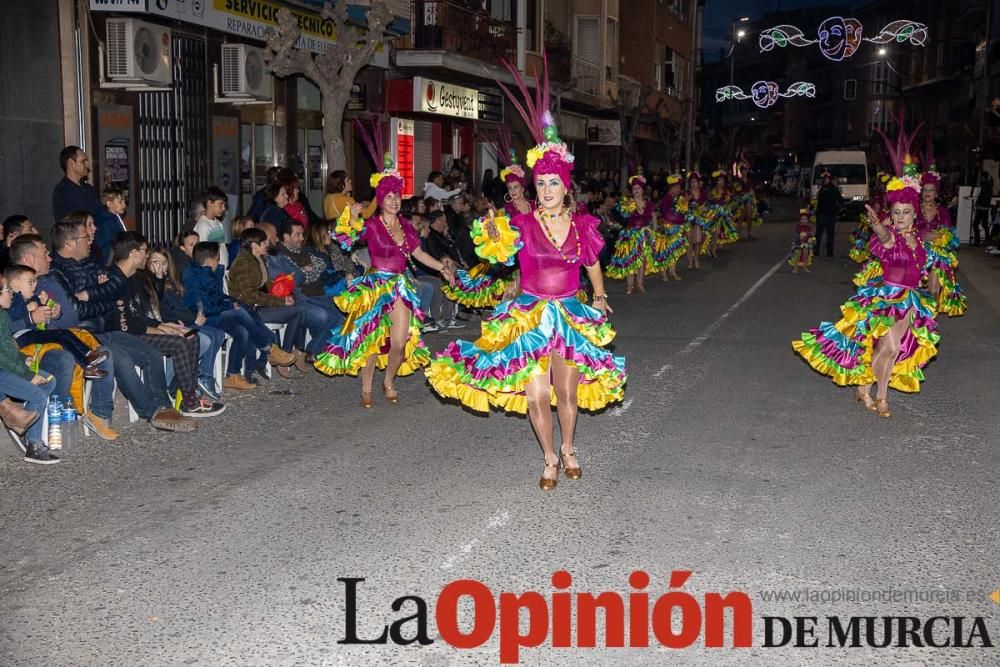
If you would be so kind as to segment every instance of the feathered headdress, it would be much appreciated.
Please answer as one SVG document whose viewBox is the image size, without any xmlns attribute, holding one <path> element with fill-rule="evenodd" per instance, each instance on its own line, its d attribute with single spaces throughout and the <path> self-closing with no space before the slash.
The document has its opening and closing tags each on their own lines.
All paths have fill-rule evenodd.
<svg viewBox="0 0 1000 667">
<path fill-rule="evenodd" d="M 926 147 L 923 157 L 923 162 L 925 169 L 920 179 L 921 186 L 929 184 L 939 188 L 941 180 L 940 174 L 936 171 L 936 163 L 934 153 L 933 137 L 931 132 L 927 132 Z"/>
<path fill-rule="evenodd" d="M 721 169 L 717 169 L 712 172 L 711 176 L 713 180 L 720 178 L 727 179 L 728 174 L 725 170 Z"/>
<path fill-rule="evenodd" d="M 693 170 L 688 173 L 687 177 L 689 182 L 695 180 L 701 182 L 702 178 L 700 174 L 697 170 Z"/>
<path fill-rule="evenodd" d="M 525 82 L 518 69 L 505 60 L 501 61 L 512 76 L 523 99 L 523 103 L 502 82 L 498 84 L 521 116 L 537 144 L 527 152 L 526 164 L 536 174 L 557 174 L 567 190 L 572 187 L 571 177 L 574 159 L 567 146 L 560 138 L 550 108 L 550 100 L 547 64 L 547 56 L 543 49 L 543 62 L 542 77 L 538 76 L 537 70 L 532 70 L 536 80 L 536 90 L 534 96 L 531 95 Z"/>
<path fill-rule="evenodd" d="M 637 166 L 635 170 L 635 174 L 629 177 L 628 181 L 628 185 L 630 188 L 637 184 L 644 188 L 647 182 L 643 174 L 643 170 L 641 166 Z"/>
<path fill-rule="evenodd" d="M 525 187 L 525 173 L 523 168 L 518 162 L 516 151 L 513 147 L 513 144 L 509 130 L 505 127 L 501 127 L 499 133 L 499 141 L 492 144 L 496 159 L 504 166 L 500 172 L 500 178 L 504 183 L 517 182 Z"/>
<path fill-rule="evenodd" d="M 898 127 L 897 139 L 893 143 L 882 130 L 877 128 L 878 132 L 884 140 L 895 175 L 886 185 L 886 198 L 890 206 L 896 203 L 910 203 L 915 207 L 919 204 L 920 184 L 917 175 L 917 167 L 912 158 L 911 149 L 913 141 L 923 125 L 921 122 L 913 132 L 907 133 L 905 129 L 905 113 L 901 110 L 897 119 Z"/>
<path fill-rule="evenodd" d="M 379 120 L 372 120 L 369 128 L 359 120 L 355 118 L 354 123 L 361 137 L 372 160 L 376 167 L 381 163 L 383 167 L 383 171 L 374 173 L 370 178 L 370 185 L 375 188 L 376 200 L 380 206 L 388 194 L 395 193 L 401 196 L 405 186 L 405 182 L 400 174 L 394 167 L 391 153 L 384 151 L 384 145 L 381 124 Z"/>
</svg>

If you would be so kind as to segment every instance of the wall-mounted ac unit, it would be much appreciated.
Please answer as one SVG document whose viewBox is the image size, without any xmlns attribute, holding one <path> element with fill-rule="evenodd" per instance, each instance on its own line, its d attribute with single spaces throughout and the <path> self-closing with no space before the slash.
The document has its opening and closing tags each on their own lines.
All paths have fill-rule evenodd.
<svg viewBox="0 0 1000 667">
<path fill-rule="evenodd" d="M 108 56 L 107 68 L 109 78 L 118 82 L 154 86 L 168 86 L 172 84 L 171 32 L 168 28 L 130 18 L 112 18 L 107 20 L 106 29 Z"/>
<path fill-rule="evenodd" d="M 226 97 L 263 100 L 271 100 L 273 95 L 273 76 L 267 71 L 264 61 L 264 53 L 262 49 L 243 44 L 223 44 L 222 49 L 222 94 Z"/>
</svg>

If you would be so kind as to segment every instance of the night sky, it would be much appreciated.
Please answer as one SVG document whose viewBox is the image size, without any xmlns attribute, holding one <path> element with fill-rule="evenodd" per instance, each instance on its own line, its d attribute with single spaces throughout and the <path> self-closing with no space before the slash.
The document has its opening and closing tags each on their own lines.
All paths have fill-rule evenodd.
<svg viewBox="0 0 1000 667">
<path fill-rule="evenodd" d="M 759 18 L 765 11 L 795 9 L 805 7 L 840 6 L 860 6 L 865 3 L 854 0 L 843 0 L 843 2 L 833 2 L 825 0 L 706 0 L 703 18 L 703 46 L 705 59 L 709 61 L 718 60 L 719 49 L 729 49 L 731 19 L 746 16 L 753 20 Z"/>
</svg>

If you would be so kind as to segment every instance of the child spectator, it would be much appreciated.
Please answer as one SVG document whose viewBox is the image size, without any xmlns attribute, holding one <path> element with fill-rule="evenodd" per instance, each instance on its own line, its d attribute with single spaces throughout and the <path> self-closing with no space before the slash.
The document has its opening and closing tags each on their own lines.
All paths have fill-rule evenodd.
<svg viewBox="0 0 1000 667">
<path fill-rule="evenodd" d="M 52 376 L 44 372 L 34 373 L 28 368 L 26 358 L 20 351 L 11 334 L 11 320 L 8 311 L 11 306 L 13 291 L 9 286 L 5 277 L 0 276 L 0 395 L 25 400 L 24 409 L 36 416 L 31 420 L 29 415 L 18 425 L 28 424 L 25 439 L 27 444 L 23 448 L 26 462 L 41 464 L 55 464 L 59 462 L 59 458 L 51 453 L 42 438 L 42 421 L 38 418 L 47 407 L 48 399 L 55 387 Z"/>
<path fill-rule="evenodd" d="M 221 266 L 217 244 L 200 243 L 195 246 L 192 264 L 186 269 L 183 277 L 185 305 L 203 314 L 208 325 L 223 331 L 232 337 L 232 342 L 229 350 L 224 388 L 242 391 L 253 390 L 257 385 L 254 379 L 254 371 L 266 378 L 266 367 L 269 353 L 283 358 L 284 352 L 275 345 L 273 335 L 269 328 L 246 308 L 242 307 L 223 293 L 224 271 Z"/>
<path fill-rule="evenodd" d="M 800 210 L 800 217 L 795 229 L 795 239 L 792 246 L 792 254 L 788 262 L 793 268 L 793 273 L 797 273 L 801 267 L 807 274 L 813 259 L 815 239 L 813 235 L 810 209 L 804 208 Z"/>
<path fill-rule="evenodd" d="M 217 187 L 209 187 L 201 197 L 201 201 L 204 206 L 204 211 L 199 218 L 194 228 L 201 242 L 211 242 L 220 245 L 220 260 L 223 266 L 228 267 L 230 263 L 225 241 L 225 230 L 221 220 L 225 213 L 227 202 L 227 195 Z"/>
<path fill-rule="evenodd" d="M 255 227 L 256 222 L 249 216 L 240 216 L 234 220 L 231 226 L 230 238 L 232 239 L 227 245 L 228 256 L 234 259 L 238 255 L 240 248 L 240 236 L 244 230 Z"/>
<path fill-rule="evenodd" d="M 110 186 L 103 191 L 101 199 L 104 209 L 95 222 L 96 226 L 96 235 L 94 241 L 100 253 L 100 259 L 105 265 L 110 262 L 112 242 L 118 233 L 127 230 L 122 217 L 127 209 L 127 205 L 122 190 Z"/>
<path fill-rule="evenodd" d="M 98 349 L 76 335 L 72 330 L 56 329 L 46 330 L 44 323 L 38 323 L 35 328 L 18 333 L 16 340 L 19 346 L 54 343 L 59 345 L 73 356 L 76 363 L 82 367 L 84 378 L 91 379 L 102 379 L 108 375 L 96 366 L 108 358 L 108 352 Z M 33 322 L 32 313 L 44 305 L 58 309 L 58 305 L 50 301 L 48 293 L 42 291 L 35 297 L 37 282 L 36 271 L 28 266 L 15 265 L 7 268 L 3 274 L 12 293 L 9 315 L 11 320 Z"/>
</svg>

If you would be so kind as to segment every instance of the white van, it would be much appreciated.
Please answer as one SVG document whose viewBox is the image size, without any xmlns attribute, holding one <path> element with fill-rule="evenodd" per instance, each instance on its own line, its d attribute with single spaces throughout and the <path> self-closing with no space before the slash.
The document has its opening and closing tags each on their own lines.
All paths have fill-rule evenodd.
<svg viewBox="0 0 1000 667">
<path fill-rule="evenodd" d="M 821 151 L 816 153 L 812 175 L 811 194 L 814 198 L 822 181 L 821 175 L 826 171 L 830 172 L 834 183 L 840 187 L 843 197 L 855 207 L 859 208 L 869 201 L 869 184 L 867 160 L 867 154 L 863 151 L 845 151 Z"/>
</svg>

